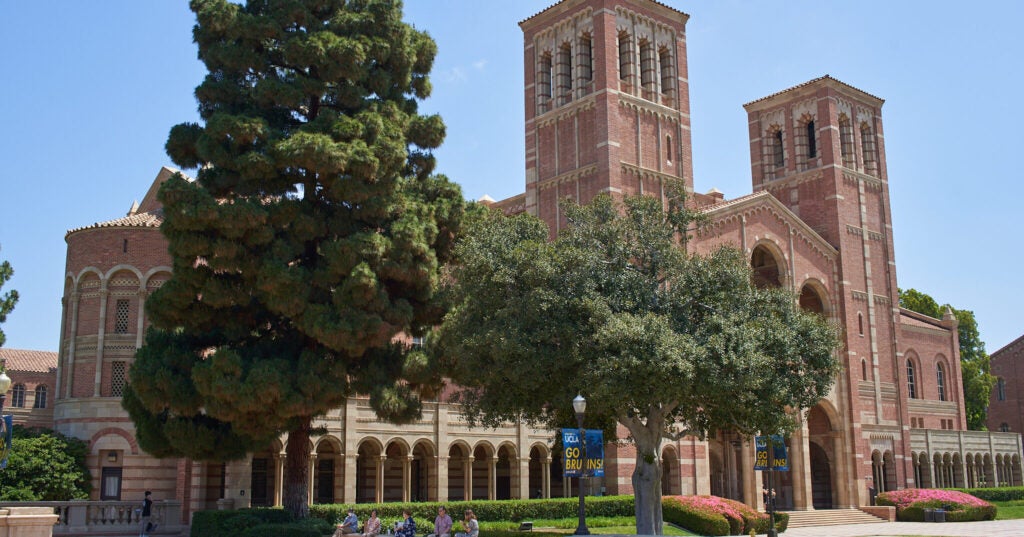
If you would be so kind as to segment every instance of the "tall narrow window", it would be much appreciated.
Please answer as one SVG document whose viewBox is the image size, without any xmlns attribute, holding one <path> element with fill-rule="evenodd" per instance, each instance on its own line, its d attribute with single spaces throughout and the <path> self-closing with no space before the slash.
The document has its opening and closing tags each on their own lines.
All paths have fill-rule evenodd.
<svg viewBox="0 0 1024 537">
<path fill-rule="evenodd" d="M 909 398 L 912 399 L 917 399 L 916 388 L 916 378 L 915 367 L 913 361 L 908 359 L 907 362 L 907 383 Z"/>
<path fill-rule="evenodd" d="M 115 397 L 122 397 L 126 381 L 126 363 L 123 361 L 115 361 L 111 363 L 111 391 L 110 396 Z"/>
<path fill-rule="evenodd" d="M 807 148 L 807 155 L 808 159 L 817 158 L 816 135 L 815 126 L 815 122 L 812 120 L 807 122 L 806 126 Z"/>
<path fill-rule="evenodd" d="M 944 369 L 943 364 L 939 363 L 937 366 L 937 382 L 938 396 L 940 401 L 946 401 L 945 378 L 945 373 Z"/>
<path fill-rule="evenodd" d="M 864 172 L 870 175 L 877 176 L 877 155 L 875 142 L 875 138 L 870 126 L 866 122 L 861 125 L 861 138 L 864 163 Z"/>
<path fill-rule="evenodd" d="M 593 59 L 592 61 L 593 52 L 592 37 L 588 34 L 583 34 L 579 39 L 577 56 L 578 72 L 578 86 L 586 92 L 590 91 L 589 83 L 593 81 Z"/>
<path fill-rule="evenodd" d="M 541 114 L 550 109 L 550 101 L 552 97 L 552 58 L 550 52 L 546 52 L 540 56 L 538 63 L 537 82 L 538 109 Z"/>
<path fill-rule="evenodd" d="M 129 320 L 129 300 L 125 299 L 120 299 L 116 301 L 115 312 L 115 323 L 114 332 L 118 334 L 125 334 L 128 332 Z"/>
<path fill-rule="evenodd" d="M 44 385 L 38 385 L 35 390 L 35 398 L 33 408 L 45 409 L 47 404 L 47 387 Z"/>
<path fill-rule="evenodd" d="M 620 32 L 618 37 L 619 59 L 619 74 L 620 80 L 629 82 L 632 78 L 633 72 L 632 68 L 633 64 L 632 39 L 631 35 L 625 32 Z"/>
<path fill-rule="evenodd" d="M 858 329 L 859 335 L 863 336 L 864 334 L 863 319 L 863 315 L 862 313 L 858 313 Z"/>
<path fill-rule="evenodd" d="M 555 86 L 556 93 L 559 105 L 567 103 L 572 100 L 572 60 L 571 45 L 568 43 L 564 43 L 559 48 L 557 52 L 555 71 L 556 73 Z"/>
<path fill-rule="evenodd" d="M 12 397 L 11 406 L 18 408 L 24 408 L 25 404 L 25 399 L 26 389 L 24 384 L 19 383 L 14 385 L 12 389 Z"/>
<path fill-rule="evenodd" d="M 672 142 L 672 138 L 670 135 L 666 135 L 666 141 L 665 139 L 666 149 L 666 159 L 670 164 L 674 159 L 674 151 Z"/>
<path fill-rule="evenodd" d="M 839 123 L 840 143 L 842 165 L 848 168 L 855 168 L 856 161 L 855 157 L 853 128 L 849 117 L 844 114 L 840 114 L 838 122 Z"/>
<path fill-rule="evenodd" d="M 866 359 L 862 359 L 862 380 L 868 380 L 868 371 Z"/>
<path fill-rule="evenodd" d="M 122 467 L 105 467 L 101 469 L 101 490 L 100 492 L 101 500 L 121 500 L 121 494 L 122 472 Z"/>
<path fill-rule="evenodd" d="M 656 63 L 653 44 L 650 41 L 644 40 L 639 43 L 640 53 L 641 84 L 645 92 L 651 92 L 655 90 L 656 78 Z"/>
<path fill-rule="evenodd" d="M 671 53 L 667 47 L 662 47 L 659 51 L 658 58 L 659 56 L 661 91 L 664 96 L 668 98 L 670 103 L 675 93 L 675 68 Z"/>
<path fill-rule="evenodd" d="M 780 168 L 784 167 L 785 163 L 783 143 L 783 134 L 781 130 L 777 130 L 772 137 L 772 149 L 774 164 L 776 168 Z"/>
<path fill-rule="evenodd" d="M 998 378 L 997 383 L 997 397 L 998 401 L 1005 401 L 1006 399 L 1005 389 L 1006 385 L 1004 378 Z"/>
</svg>

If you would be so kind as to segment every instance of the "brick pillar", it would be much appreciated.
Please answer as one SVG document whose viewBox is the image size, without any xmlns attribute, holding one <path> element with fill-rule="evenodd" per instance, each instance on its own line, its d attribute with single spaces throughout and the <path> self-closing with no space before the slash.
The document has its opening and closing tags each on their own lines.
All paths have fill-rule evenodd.
<svg viewBox="0 0 1024 537">
<path fill-rule="evenodd" d="M 94 377 L 94 397 L 99 397 L 100 393 L 103 365 L 104 346 L 107 305 L 109 292 L 106 288 L 106 281 L 103 281 L 103 287 L 100 291 L 100 306 L 97 337 L 96 360 L 96 369 Z"/>
<path fill-rule="evenodd" d="M 437 463 L 436 496 L 435 501 L 440 502 L 444 502 L 448 501 L 448 467 L 449 457 L 445 456 L 437 456 Z"/>
</svg>

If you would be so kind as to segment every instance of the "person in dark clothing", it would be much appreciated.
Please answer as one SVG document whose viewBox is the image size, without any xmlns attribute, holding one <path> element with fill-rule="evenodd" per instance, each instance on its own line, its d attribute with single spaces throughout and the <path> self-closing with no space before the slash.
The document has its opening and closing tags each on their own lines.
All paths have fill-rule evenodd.
<svg viewBox="0 0 1024 537">
<path fill-rule="evenodd" d="M 144 495 L 143 508 L 142 506 L 140 520 L 141 528 L 140 537 L 149 537 L 149 533 L 155 529 L 156 525 L 151 522 L 153 502 L 151 498 L 152 492 L 147 490 Z"/>
</svg>

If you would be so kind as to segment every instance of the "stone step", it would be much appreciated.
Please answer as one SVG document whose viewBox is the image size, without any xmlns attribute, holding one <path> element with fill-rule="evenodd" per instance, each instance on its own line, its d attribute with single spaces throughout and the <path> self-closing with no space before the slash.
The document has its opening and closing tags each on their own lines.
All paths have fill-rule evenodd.
<svg viewBox="0 0 1024 537">
<path fill-rule="evenodd" d="M 798 511 L 786 512 L 789 516 L 789 528 L 837 525 L 874 523 L 885 522 L 880 518 L 869 514 L 857 509 L 825 509 L 809 511 Z"/>
</svg>

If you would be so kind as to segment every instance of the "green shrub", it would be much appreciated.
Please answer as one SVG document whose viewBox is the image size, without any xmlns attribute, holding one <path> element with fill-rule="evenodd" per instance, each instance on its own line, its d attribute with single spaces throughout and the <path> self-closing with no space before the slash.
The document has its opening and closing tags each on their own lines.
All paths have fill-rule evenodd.
<svg viewBox="0 0 1024 537">
<path fill-rule="evenodd" d="M 265 524 L 249 528 L 238 534 L 238 537 L 322 537 L 333 533 L 332 525 L 321 519 L 307 519 L 301 521 L 286 523 L 277 523 Z"/>
<path fill-rule="evenodd" d="M 968 489 L 962 488 L 947 489 L 965 493 L 989 502 L 998 501 L 1005 501 L 1024 500 L 1024 487 L 999 487 L 995 488 L 972 488 Z"/>
<path fill-rule="evenodd" d="M 250 509 L 215 511 L 201 511 L 194 514 L 190 533 L 191 537 L 229 537 L 242 534 L 251 529 L 269 525 L 278 525 L 292 523 L 293 519 L 289 513 L 279 508 L 254 508 Z M 324 524 L 320 520 L 318 524 Z"/>
</svg>

